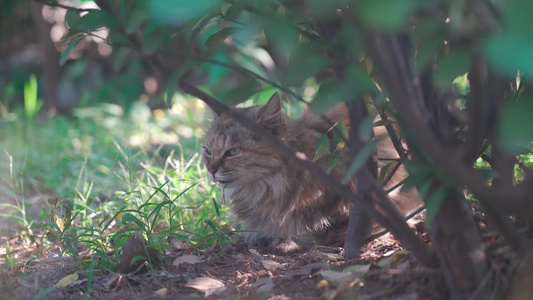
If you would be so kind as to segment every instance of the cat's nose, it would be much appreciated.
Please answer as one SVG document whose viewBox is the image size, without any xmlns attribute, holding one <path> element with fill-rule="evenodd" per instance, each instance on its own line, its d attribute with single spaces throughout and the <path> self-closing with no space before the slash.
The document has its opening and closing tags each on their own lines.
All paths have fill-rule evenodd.
<svg viewBox="0 0 533 300">
<path fill-rule="evenodd" d="M 217 169 L 210 169 L 208 170 L 210 174 L 211 172 L 212 176 L 213 174 L 214 176 L 217 171 Z"/>
</svg>

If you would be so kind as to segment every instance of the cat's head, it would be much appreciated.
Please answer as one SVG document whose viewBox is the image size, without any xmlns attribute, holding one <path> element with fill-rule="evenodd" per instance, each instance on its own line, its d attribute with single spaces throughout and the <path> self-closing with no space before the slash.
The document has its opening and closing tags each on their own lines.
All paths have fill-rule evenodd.
<svg viewBox="0 0 533 300">
<path fill-rule="evenodd" d="M 265 177 L 279 170 L 282 164 L 281 160 L 276 151 L 269 146 L 258 136 L 227 115 L 214 113 L 214 118 L 202 141 L 202 151 L 203 161 L 207 168 L 211 179 L 216 183 L 226 184 L 233 183 L 243 183 L 265 179 Z M 281 108 L 281 102 L 278 94 L 274 94 L 267 104 L 236 109 L 241 113 L 275 135 L 282 137 L 285 133 L 285 126 Z"/>
</svg>

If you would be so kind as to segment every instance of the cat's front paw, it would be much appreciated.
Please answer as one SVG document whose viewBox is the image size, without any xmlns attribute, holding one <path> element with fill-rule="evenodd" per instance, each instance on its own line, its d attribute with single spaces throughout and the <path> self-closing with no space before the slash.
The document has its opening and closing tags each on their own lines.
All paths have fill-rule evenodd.
<svg viewBox="0 0 533 300">
<path fill-rule="evenodd" d="M 303 250 L 301 246 L 296 242 L 292 240 L 288 239 L 277 238 L 272 240 L 270 243 L 269 248 L 276 252 L 283 254 L 291 253 Z"/>
<path fill-rule="evenodd" d="M 250 245 L 256 246 L 264 250 L 275 253 L 280 254 L 286 254 L 305 250 L 310 248 L 314 244 L 310 243 L 302 243 L 301 239 L 293 240 L 294 239 L 265 236 L 261 236 L 252 233 L 247 235 L 246 237 Z"/>
</svg>

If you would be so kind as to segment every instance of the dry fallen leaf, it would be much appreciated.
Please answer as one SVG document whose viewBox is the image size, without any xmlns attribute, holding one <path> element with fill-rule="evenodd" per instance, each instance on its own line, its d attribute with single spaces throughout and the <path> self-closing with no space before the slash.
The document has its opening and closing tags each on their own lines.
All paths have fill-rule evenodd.
<svg viewBox="0 0 533 300">
<path fill-rule="evenodd" d="M 252 286 L 252 288 L 257 288 L 256 292 L 257 291 L 259 293 L 265 292 L 269 292 L 274 288 L 275 284 L 272 279 L 268 277 L 264 277 L 257 280 Z"/>
<path fill-rule="evenodd" d="M 310 252 L 310 253 L 313 258 L 320 259 L 325 259 L 335 261 L 344 260 L 344 257 L 341 255 L 333 253 L 324 252 L 316 250 L 314 250 Z"/>
<path fill-rule="evenodd" d="M 378 266 L 382 268 L 387 266 L 394 267 L 398 266 L 399 264 L 405 260 L 407 256 L 407 252 L 403 250 L 399 250 L 390 256 L 384 258 L 380 260 L 377 264 Z"/>
<path fill-rule="evenodd" d="M 320 289 L 328 287 L 329 285 L 328 281 L 324 279 L 323 279 L 316 285 L 316 289 Z"/>
<path fill-rule="evenodd" d="M 180 264 L 185 263 L 194 264 L 202 262 L 202 261 L 198 256 L 192 255 L 184 255 L 175 259 L 172 265 L 175 267 L 179 266 Z"/>
<path fill-rule="evenodd" d="M 204 292 L 205 296 L 209 296 L 213 294 L 218 294 L 224 291 L 225 290 L 225 286 L 223 282 L 219 280 L 207 277 L 199 277 L 189 281 L 186 285 L 186 287 L 188 287 L 196 289 L 200 291 Z"/>
<path fill-rule="evenodd" d="M 346 281 L 350 281 L 356 278 L 357 277 L 354 273 L 348 272 L 341 272 L 329 270 L 324 270 L 319 272 L 318 272 L 323 278 L 333 285 L 336 286 Z"/>
<path fill-rule="evenodd" d="M 328 265 L 324 262 L 315 262 L 317 263 L 313 263 L 305 265 L 297 269 L 293 270 L 290 271 L 285 274 L 284 277 L 291 278 L 295 276 L 306 276 L 311 274 L 315 272 L 312 270 L 323 269 Z"/>
<path fill-rule="evenodd" d="M 180 250 L 185 250 L 189 248 L 190 244 L 189 242 L 180 240 L 179 241 L 175 241 L 174 244 L 175 249 Z"/>
<path fill-rule="evenodd" d="M 398 251 L 394 254 L 391 257 L 390 264 L 392 267 L 396 267 L 397 266 L 406 259 L 408 255 L 406 251 L 401 250 L 399 251 Z"/>
<path fill-rule="evenodd" d="M 249 249 L 249 252 L 254 256 L 262 257 L 261 256 L 261 255 L 257 250 L 253 249 Z"/>
<path fill-rule="evenodd" d="M 60 288 L 65 287 L 71 284 L 73 284 L 71 283 L 79 278 L 79 277 L 77 273 L 74 273 L 64 277 L 56 283 L 56 287 Z"/>
<path fill-rule="evenodd" d="M 274 261 L 270 260 L 262 260 L 261 263 L 265 269 L 270 271 L 274 271 L 279 268 L 284 269 L 284 267 L 280 264 Z"/>
<path fill-rule="evenodd" d="M 120 222 L 122 222 L 122 220 L 124 216 L 125 213 L 123 212 L 121 212 L 117 214 L 116 219 Z"/>
<path fill-rule="evenodd" d="M 347 280 L 342 282 L 337 286 L 336 293 L 337 291 L 337 296 L 339 296 L 343 294 L 347 291 L 353 288 L 358 282 L 358 280 Z"/>
<path fill-rule="evenodd" d="M 343 268 L 343 272 L 351 272 L 357 274 L 365 274 L 369 271 L 371 264 L 366 264 L 364 265 L 355 265 L 349 266 L 344 269 Z"/>
<path fill-rule="evenodd" d="M 162 288 L 160 289 L 156 291 L 155 290 L 155 294 L 162 296 L 166 296 L 168 293 L 168 289 L 166 288 Z"/>
</svg>

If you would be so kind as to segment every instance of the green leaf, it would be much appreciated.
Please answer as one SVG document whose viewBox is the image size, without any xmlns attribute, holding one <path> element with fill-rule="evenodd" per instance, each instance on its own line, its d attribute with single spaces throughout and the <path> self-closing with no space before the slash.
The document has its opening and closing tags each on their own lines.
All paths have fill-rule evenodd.
<svg viewBox="0 0 533 300">
<path fill-rule="evenodd" d="M 147 8 L 152 17 L 165 23 L 176 25 L 182 25 L 188 23 L 193 20 L 198 19 L 206 15 L 208 15 L 220 9 L 222 1 L 218 0 L 196 0 L 192 1 L 188 0 L 159 0 L 155 1 L 147 1 Z"/>
<path fill-rule="evenodd" d="M 381 168 L 380 173 L 378 177 L 378 182 L 383 183 L 385 179 L 386 174 L 390 167 L 393 163 L 393 162 L 388 163 L 388 164 Z"/>
<path fill-rule="evenodd" d="M 470 69 L 471 63 L 471 58 L 472 54 L 470 49 L 459 49 L 455 50 L 452 50 L 449 55 L 440 59 L 437 64 L 438 68 L 435 74 L 435 80 L 438 85 L 442 87 L 450 87 L 454 79 L 466 73 Z"/>
<path fill-rule="evenodd" d="M 360 5 L 357 10 L 356 10 L 363 22 L 369 25 L 374 26 L 381 30 L 392 31 L 401 29 L 407 22 L 409 16 L 415 6 L 415 1 L 411 0 L 364 0 Z"/>
<path fill-rule="evenodd" d="M 318 91 L 310 105 L 312 111 L 318 114 L 323 114 L 329 111 L 336 103 L 354 100 L 366 93 L 375 91 L 375 86 L 373 81 L 366 73 L 363 69 L 354 65 L 350 65 L 346 71 L 346 79 L 342 81 L 338 81 L 332 78 L 329 78 L 323 81 Z"/>
<path fill-rule="evenodd" d="M 154 203 L 144 203 L 146 204 L 150 204 L 145 206 L 154 206 L 155 204 L 155 207 L 149 212 L 148 217 L 150 217 L 154 216 L 153 221 L 154 225 L 157 219 L 159 214 L 161 210 L 166 205 L 168 205 L 170 207 L 175 206 L 174 202 L 173 202 L 169 200 L 165 200 L 165 201 L 156 204 Z M 141 209 L 141 207 L 138 208 Z"/>
<path fill-rule="evenodd" d="M 215 208 L 215 211 L 218 217 L 220 218 L 220 210 L 218 204 L 215 199 L 216 198 L 212 198 L 213 204 Z"/>
<path fill-rule="evenodd" d="M 176 201 L 177 199 L 183 195 L 188 191 L 195 186 L 201 182 L 199 181 L 198 181 L 194 183 L 183 190 L 175 196 L 172 200 L 172 201 Z"/>
<path fill-rule="evenodd" d="M 72 50 L 84 39 L 84 36 L 82 35 L 78 35 L 70 40 L 69 44 L 60 56 L 60 65 L 64 65 L 65 63 L 68 59 Z"/>
<path fill-rule="evenodd" d="M 257 88 L 253 85 L 249 84 L 243 84 L 242 86 L 234 89 L 232 89 L 222 97 L 222 101 L 226 104 L 232 106 L 239 104 L 247 100 L 251 99 L 252 95 L 253 95 L 257 92 Z"/>
<path fill-rule="evenodd" d="M 432 191 L 432 192 L 426 199 L 426 223 L 429 224 L 432 222 L 439 210 L 444 200 L 448 195 L 448 190 L 442 187 L 441 187 Z"/>
<path fill-rule="evenodd" d="M 92 261 L 90 265 L 89 265 L 87 277 L 87 287 L 86 291 L 88 292 L 91 291 L 92 282 L 93 278 L 94 270 L 96 263 L 100 260 L 95 260 L 97 259 L 93 260 Z"/>
<path fill-rule="evenodd" d="M 309 57 L 305 57 L 302 59 L 296 59 L 293 61 L 291 61 L 291 66 L 288 71 L 285 78 L 284 83 L 289 86 L 295 86 L 299 85 L 308 78 L 313 76 L 320 71 L 334 63 L 332 60 L 322 55 L 314 55 Z"/>
<path fill-rule="evenodd" d="M 468 78 L 468 73 L 465 73 L 465 74 L 454 79 L 452 83 L 452 91 L 456 97 L 466 97 L 466 96 L 470 91 L 470 84 Z"/>
<path fill-rule="evenodd" d="M 132 222 L 136 224 L 141 230 L 145 230 L 146 229 L 146 225 L 140 220 L 136 217 L 129 213 L 125 213 L 122 219 L 123 224 L 125 222 Z"/>
<path fill-rule="evenodd" d="M 196 40 L 199 34 L 209 25 L 220 19 L 220 18 L 221 17 L 216 14 L 208 14 L 199 19 L 190 30 L 191 31 L 190 38 L 192 40 Z"/>
<path fill-rule="evenodd" d="M 189 59 L 174 72 L 171 76 L 167 82 L 166 92 L 167 96 L 167 101 L 172 98 L 178 87 L 179 82 L 184 75 L 193 68 L 200 63 L 195 59 Z"/>
<path fill-rule="evenodd" d="M 532 76 L 533 72 L 533 43 L 533 19 L 525 12 L 529 12 L 533 10 L 533 1 L 527 0 L 516 0 L 508 3 L 505 8 L 502 14 L 504 32 L 498 32 L 488 38 L 484 46 L 484 50 L 490 64 L 496 68 L 510 76 L 516 76 L 518 70 L 527 76 Z"/>
<path fill-rule="evenodd" d="M 205 223 L 215 232 L 217 232 L 218 227 L 217 226 L 215 223 L 210 220 L 204 220 Z"/>
<path fill-rule="evenodd" d="M 417 190 L 418 188 L 418 192 L 421 198 L 426 198 L 427 195 L 435 180 L 433 177 L 427 177 L 422 183 L 418 185 Z"/>
<path fill-rule="evenodd" d="M 339 121 L 333 130 L 333 142 L 336 147 L 336 149 L 342 150 L 344 147 L 346 142 L 349 138 L 348 130 L 345 124 L 344 123 L 344 119 L 340 121 Z"/>
<path fill-rule="evenodd" d="M 86 14 L 80 18 L 75 27 L 77 29 L 81 31 L 91 31 L 95 30 L 99 28 L 106 27 L 109 29 L 113 29 L 118 28 L 120 24 L 116 18 L 111 14 L 105 11 L 94 9 L 96 10 L 91 10 Z"/>
<path fill-rule="evenodd" d="M 129 35 L 129 34 L 133 34 L 141 25 L 147 21 L 149 21 L 149 16 L 147 12 L 144 10 L 137 9 L 133 10 L 130 17 L 126 19 L 127 23 L 125 27 L 125 33 Z"/>
<path fill-rule="evenodd" d="M 504 25 L 504 31 L 507 33 L 513 33 L 521 36 L 528 37 L 533 37 L 533 31 L 530 29 L 533 28 L 533 19 L 530 15 L 524 12 L 529 12 L 533 11 L 533 1 L 527 0 L 515 0 L 510 2 L 506 5 L 502 16 Z"/>
<path fill-rule="evenodd" d="M 382 140 L 382 138 L 377 138 L 368 142 L 360 151 L 357 155 L 354 160 L 346 171 L 343 177 L 343 181 L 347 182 L 365 165 L 367 161 L 370 157 L 377 146 Z"/>
<path fill-rule="evenodd" d="M 282 18 L 275 18 L 273 17 L 264 19 L 264 32 L 268 42 L 271 46 L 279 51 L 279 53 L 289 53 L 298 45 L 300 34 L 295 24 L 293 24 L 286 19 Z"/>
<path fill-rule="evenodd" d="M 339 33 L 339 41 L 344 44 L 347 54 L 351 56 L 355 60 L 359 61 L 360 59 L 364 57 L 365 50 L 364 47 L 364 38 L 360 31 L 360 29 L 349 22 L 342 22 L 342 26 Z"/>
<path fill-rule="evenodd" d="M 324 156 L 328 154 L 330 154 L 330 145 L 328 136 L 325 134 L 323 134 L 318 141 L 316 147 L 315 154 L 313 160 L 313 162 L 315 162 Z"/>
<path fill-rule="evenodd" d="M 502 32 L 489 37 L 484 46 L 484 50 L 489 62 L 493 67 L 510 76 L 516 76 L 519 69 L 521 73 L 531 76 L 533 73 L 533 49 L 533 38 L 508 32 Z"/>
<path fill-rule="evenodd" d="M 354 84 L 348 84 L 345 82 L 338 81 L 333 78 L 328 78 L 322 82 L 319 89 L 311 103 L 310 108 L 314 113 L 319 114 L 323 114 L 330 110 L 336 103 L 344 101 L 349 101 L 355 99 L 351 96 L 355 94 L 355 89 L 353 88 Z"/>
<path fill-rule="evenodd" d="M 75 28 L 77 25 L 77 24 L 81 18 L 77 10 L 75 9 L 68 9 L 66 14 L 65 16 L 65 20 L 69 27 L 71 28 Z"/>
<path fill-rule="evenodd" d="M 417 46 L 415 66 L 418 71 L 421 71 L 433 64 L 437 53 L 444 45 L 443 41 L 446 40 L 446 31 L 445 23 L 440 20 L 431 18 L 427 18 L 420 21 L 414 29 L 413 32 L 413 36 L 414 42 Z"/>
<path fill-rule="evenodd" d="M 444 36 L 439 36 L 427 41 L 420 44 L 416 56 L 416 69 L 419 71 L 423 70 L 430 65 L 434 63 L 434 61 L 436 54 L 443 45 L 442 39 L 444 39 Z"/>
<path fill-rule="evenodd" d="M 149 33 L 147 37 L 143 40 L 142 47 L 142 53 L 148 55 L 150 55 L 156 52 L 164 44 L 166 37 L 163 30 L 158 28 Z"/>
<path fill-rule="evenodd" d="M 25 114 L 28 119 L 32 119 L 39 111 L 43 104 L 43 103 L 38 97 L 38 83 L 36 77 L 32 74 L 30 77 L 28 82 L 24 84 L 24 108 Z"/>
<path fill-rule="evenodd" d="M 128 60 L 128 59 L 134 51 L 133 49 L 125 47 L 119 47 L 117 53 L 113 62 L 113 68 L 116 70 L 120 70 L 125 64 Z"/>
<path fill-rule="evenodd" d="M 224 19 L 228 21 L 232 21 L 236 20 L 245 8 L 248 3 L 245 1 L 238 1 L 231 3 L 231 4 L 227 9 L 224 15 Z"/>
<path fill-rule="evenodd" d="M 397 122 L 394 121 L 390 119 L 386 119 L 388 120 L 380 120 L 373 123 L 373 126 L 376 127 L 390 125 L 397 123 Z"/>
<path fill-rule="evenodd" d="M 330 155 L 328 163 L 328 166 L 326 172 L 328 174 L 330 174 L 332 170 L 337 164 L 341 162 L 341 158 L 338 157 L 334 155 Z"/>
<path fill-rule="evenodd" d="M 213 47 L 221 43 L 226 39 L 232 35 L 240 31 L 240 28 L 234 27 L 226 27 L 217 32 L 209 37 L 205 42 L 205 46 L 209 47 Z"/>
<path fill-rule="evenodd" d="M 135 263 L 138 261 L 141 261 L 148 260 L 148 258 L 144 256 L 140 255 L 138 256 L 134 256 L 131 261 L 130 263 L 130 267 Z"/>
<path fill-rule="evenodd" d="M 409 170 L 410 173 L 408 177 L 403 180 L 402 181 L 403 186 L 401 188 L 402 191 L 408 190 L 414 187 L 423 183 L 429 178 L 433 178 L 434 174 L 433 170 L 428 167 L 424 167 L 418 170 L 411 172 L 411 170 Z"/>
<path fill-rule="evenodd" d="M 533 140 L 533 119 L 533 93 L 530 92 L 522 95 L 518 100 L 518 101 L 508 104 L 503 110 L 499 127 L 499 135 L 504 149 L 513 154 L 518 154 L 524 151 L 527 144 Z"/>
<path fill-rule="evenodd" d="M 131 43 L 126 36 L 122 34 L 117 31 L 111 31 L 108 38 L 113 44 L 118 45 L 130 45 L 131 47 L 135 46 L 131 44 Z"/>
</svg>

